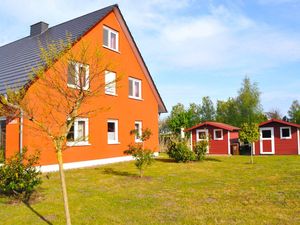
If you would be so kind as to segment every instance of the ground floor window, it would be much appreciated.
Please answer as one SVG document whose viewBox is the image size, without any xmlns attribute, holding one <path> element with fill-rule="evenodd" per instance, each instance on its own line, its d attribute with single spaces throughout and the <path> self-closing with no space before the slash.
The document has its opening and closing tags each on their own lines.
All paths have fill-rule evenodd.
<svg viewBox="0 0 300 225">
<path fill-rule="evenodd" d="M 67 136 L 67 145 L 72 146 L 77 146 L 84 145 L 88 144 L 88 136 L 89 132 L 88 128 L 88 118 L 77 118 L 72 125 L 72 126 Z"/>
<path fill-rule="evenodd" d="M 135 129 L 136 133 L 135 138 L 135 142 L 142 142 L 141 138 L 142 132 L 142 122 L 140 121 L 135 121 Z"/>
<path fill-rule="evenodd" d="M 107 130 L 108 144 L 117 144 L 119 143 L 118 138 L 118 120 L 108 120 L 107 123 Z"/>
</svg>

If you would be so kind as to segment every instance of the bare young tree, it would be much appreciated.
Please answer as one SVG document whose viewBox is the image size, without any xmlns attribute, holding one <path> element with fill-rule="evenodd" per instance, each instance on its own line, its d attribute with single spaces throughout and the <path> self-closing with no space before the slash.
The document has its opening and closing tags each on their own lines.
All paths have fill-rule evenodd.
<svg viewBox="0 0 300 225">
<path fill-rule="evenodd" d="M 11 89 L 7 91 L 6 96 L 1 96 L 0 105 L 0 115 L 15 118 L 21 115 L 24 119 L 24 123 L 31 128 L 40 132 L 51 142 L 56 153 L 59 169 L 64 205 L 66 220 L 66 224 L 71 224 L 66 183 L 63 167 L 63 152 L 67 147 L 67 140 L 76 118 L 93 116 L 106 108 L 99 104 L 95 104 L 94 100 L 104 92 L 104 88 L 110 88 L 111 85 L 116 85 L 117 79 L 107 84 L 104 78 L 105 71 L 111 69 L 112 66 L 94 45 L 87 43 L 82 40 L 73 45 L 70 37 L 68 35 L 65 41 L 49 42 L 40 43 L 40 57 L 42 62 L 38 68 L 33 68 L 30 75 L 31 79 L 28 85 L 18 90 Z M 88 137 L 80 137 L 80 140 L 73 140 L 74 142 L 88 139 Z"/>
</svg>

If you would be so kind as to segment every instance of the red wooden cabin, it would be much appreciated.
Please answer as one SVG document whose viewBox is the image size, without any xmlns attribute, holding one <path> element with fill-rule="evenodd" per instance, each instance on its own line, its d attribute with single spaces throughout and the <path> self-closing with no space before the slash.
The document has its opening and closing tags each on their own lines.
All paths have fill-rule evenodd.
<svg viewBox="0 0 300 225">
<path fill-rule="evenodd" d="M 205 140 L 202 138 L 210 138 L 210 144 L 208 150 L 208 154 L 226 154 L 230 155 L 231 153 L 231 144 L 239 142 L 238 141 L 239 136 L 238 131 L 241 129 L 227 124 L 216 122 L 204 122 L 202 123 L 194 126 L 185 130 L 187 132 L 191 132 L 191 136 L 192 144 L 191 146 L 194 146 L 198 141 Z"/>
<path fill-rule="evenodd" d="M 300 142 L 299 133 L 300 125 L 298 124 L 288 122 L 276 119 L 272 119 L 262 123 L 259 125 L 260 133 L 260 140 L 256 142 L 252 152 L 257 155 L 300 155 Z"/>
</svg>

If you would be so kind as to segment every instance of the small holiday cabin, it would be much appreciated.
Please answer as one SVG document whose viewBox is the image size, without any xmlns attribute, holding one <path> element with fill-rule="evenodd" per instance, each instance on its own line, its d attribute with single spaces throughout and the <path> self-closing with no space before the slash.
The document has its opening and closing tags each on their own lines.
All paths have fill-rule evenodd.
<svg viewBox="0 0 300 225">
<path fill-rule="evenodd" d="M 232 154 L 231 149 L 231 145 L 238 142 L 239 135 L 238 131 L 241 129 L 227 124 L 216 122 L 211 122 L 207 121 L 209 122 L 204 122 L 194 126 L 185 130 L 185 132 L 191 132 L 191 146 L 193 147 L 196 143 L 200 141 L 205 140 L 208 138 L 210 139 L 210 144 L 208 148 L 208 154 L 218 154 L 222 155 L 227 154 L 229 155 Z"/>
<path fill-rule="evenodd" d="M 254 154 L 259 155 L 300 155 L 300 142 L 299 133 L 300 125 L 298 124 L 288 122 L 276 119 L 272 119 L 259 124 L 260 135 L 260 139 L 255 144 L 253 151 Z"/>
</svg>

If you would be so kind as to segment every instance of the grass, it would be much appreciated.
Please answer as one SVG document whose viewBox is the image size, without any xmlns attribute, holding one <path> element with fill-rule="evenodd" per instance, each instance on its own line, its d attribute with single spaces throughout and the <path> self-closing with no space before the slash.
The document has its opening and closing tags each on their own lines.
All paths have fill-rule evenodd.
<svg viewBox="0 0 300 225">
<path fill-rule="evenodd" d="M 183 164 L 175 163 L 166 158 L 159 159 L 150 167 L 146 170 L 144 179 L 137 178 L 138 174 L 133 162 L 113 164 L 92 168 L 66 171 L 71 215 L 73 224 L 225 224 L 300 224 L 300 156 L 283 156 L 255 157 L 255 164 L 249 164 L 249 156 L 235 156 L 233 157 L 210 157 L 202 162 Z M 0 198 L 0 224 L 64 224 L 63 205 L 61 199 L 61 193 L 58 173 L 52 173 L 44 176 L 44 182 L 39 190 L 37 200 L 29 206 L 22 204 L 9 204 L 6 198 Z"/>
</svg>

